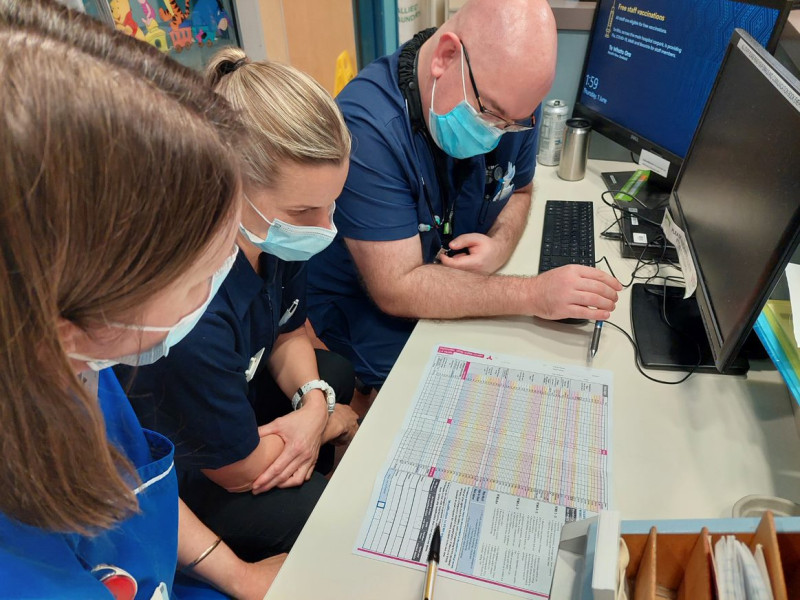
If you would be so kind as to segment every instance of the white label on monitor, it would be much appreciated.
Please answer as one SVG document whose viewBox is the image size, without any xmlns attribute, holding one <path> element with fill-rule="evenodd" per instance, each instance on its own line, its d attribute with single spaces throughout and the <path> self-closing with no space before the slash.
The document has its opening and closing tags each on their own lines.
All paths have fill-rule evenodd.
<svg viewBox="0 0 800 600">
<path fill-rule="evenodd" d="M 693 262 L 690 254 L 687 240 L 685 234 L 675 223 L 672 218 L 669 210 L 667 209 L 664 214 L 661 226 L 664 233 L 667 238 L 676 248 L 680 265 L 684 279 L 685 291 L 684 299 L 689 298 L 695 291 L 697 284 L 697 276 Z"/>
<path fill-rule="evenodd" d="M 643 149 L 640 154 L 639 161 L 639 165 L 656 173 L 664 177 L 667 177 L 669 168 L 669 161 L 659 156 L 652 152 Z"/>
<path fill-rule="evenodd" d="M 633 236 L 633 242 L 637 244 L 645 244 L 645 246 L 648 242 L 647 235 L 643 233 L 634 233 Z"/>
<path fill-rule="evenodd" d="M 630 221 L 632 226 L 638 226 L 639 224 L 638 218 L 636 217 L 631 216 Z"/>
<path fill-rule="evenodd" d="M 763 58 L 758 55 L 743 39 L 740 39 L 737 45 L 738 48 L 786 99 L 794 106 L 796 110 L 800 111 L 800 96 L 791 88 L 786 83 L 783 79 L 779 77 Z"/>
</svg>

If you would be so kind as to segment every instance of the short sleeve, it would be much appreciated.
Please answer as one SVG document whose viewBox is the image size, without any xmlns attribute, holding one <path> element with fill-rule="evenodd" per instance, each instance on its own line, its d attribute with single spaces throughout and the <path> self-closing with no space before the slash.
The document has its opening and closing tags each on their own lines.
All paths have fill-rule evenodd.
<svg viewBox="0 0 800 600">
<path fill-rule="evenodd" d="M 352 101 L 344 100 L 341 104 L 353 141 L 349 173 L 343 190 L 337 201 L 335 222 L 341 235 L 347 238 L 370 241 L 389 241 L 409 238 L 418 234 L 418 224 L 416 198 L 410 185 L 410 165 L 405 152 L 409 145 L 405 138 L 404 124 L 398 116 L 385 122 L 372 116 L 364 106 Z"/>
<path fill-rule="evenodd" d="M 117 367 L 116 371 L 143 426 L 162 433 L 175 444 L 175 461 L 178 467 L 216 469 L 246 458 L 259 444 L 256 417 L 247 396 L 248 386 L 244 373 L 249 358 L 237 355 L 234 328 L 224 315 L 207 311 L 198 324 L 182 342 L 170 349 L 169 355 L 151 365 L 134 369 Z"/>
</svg>

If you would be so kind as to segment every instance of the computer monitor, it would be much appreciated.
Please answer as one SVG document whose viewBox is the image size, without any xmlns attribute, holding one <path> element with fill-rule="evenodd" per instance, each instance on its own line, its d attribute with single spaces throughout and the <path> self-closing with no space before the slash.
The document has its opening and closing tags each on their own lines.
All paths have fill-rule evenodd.
<svg viewBox="0 0 800 600">
<path fill-rule="evenodd" d="M 640 164 L 658 164 L 665 170 L 652 169 L 648 185 L 652 191 L 670 191 L 690 144 L 734 28 L 744 29 L 771 52 L 775 49 L 792 4 L 789 0 L 600 0 L 595 14 L 574 115 L 588 119 L 595 130 L 640 156 Z"/>
<path fill-rule="evenodd" d="M 736 29 L 670 199 L 670 213 L 685 234 L 697 280 L 696 296 L 687 300 L 671 299 L 666 318 L 674 325 L 694 309 L 703 325 L 684 322 L 680 333 L 668 328 L 669 337 L 654 336 L 653 331 L 663 325 L 661 288 L 646 290 L 640 286 L 632 298 L 632 326 L 643 357 L 649 353 L 664 368 L 692 368 L 698 353 L 688 338 L 695 331 L 705 332 L 712 364 L 720 373 L 730 370 L 771 292 L 800 242 L 800 82 L 744 31 Z M 682 360 L 683 364 L 670 364 L 670 357 Z"/>
</svg>

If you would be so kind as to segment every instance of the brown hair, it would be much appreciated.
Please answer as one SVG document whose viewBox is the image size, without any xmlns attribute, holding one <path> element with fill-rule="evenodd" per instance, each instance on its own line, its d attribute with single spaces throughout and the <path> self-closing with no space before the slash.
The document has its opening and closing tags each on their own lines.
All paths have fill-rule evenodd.
<svg viewBox="0 0 800 600">
<path fill-rule="evenodd" d="M 251 143 L 239 148 L 247 183 L 266 188 L 273 187 L 280 174 L 279 165 L 286 161 L 301 164 L 340 164 L 350 159 L 351 137 L 340 111 L 327 91 L 310 76 L 292 67 L 273 62 L 250 62 L 242 50 L 232 46 L 219 51 L 206 67 L 206 81 L 239 111 L 243 123 L 249 131 Z"/>
<path fill-rule="evenodd" d="M 207 87 L 203 78 L 196 72 L 166 57 L 159 51 L 148 44 L 141 42 L 83 14 L 67 8 L 55 0 L 0 0 L 0 24 L 17 29 L 26 29 L 78 48 L 86 53 L 153 81 L 163 92 L 177 97 L 184 106 L 211 121 L 224 138 L 241 135 L 241 128 L 238 120 L 231 113 L 230 104 L 218 95 L 201 89 Z M 191 94 L 186 94 L 188 88 L 193 90 Z"/>
<path fill-rule="evenodd" d="M 136 500 L 124 475 L 131 466 L 107 440 L 102 413 L 72 371 L 58 334 L 59 317 L 88 330 L 123 318 L 193 265 L 220 231 L 238 214 L 238 171 L 224 135 L 234 136 L 239 128 L 229 109 L 187 73 L 141 49 L 124 58 L 113 44 L 125 37 L 103 29 L 97 41 L 70 25 L 58 37 L 68 40 L 71 27 L 79 48 L 38 33 L 0 30 L 0 177 L 5 189 L 0 200 L 0 453 L 0 511 L 16 520 L 50 530 L 87 533 L 111 526 L 137 508 Z M 147 54 L 150 66 L 139 71 L 136 58 Z M 7 0 L 2 0 L 2 23 L 10 23 Z M 215 121 L 203 119 L 202 108 L 210 108 Z M 23 26 L 36 29 L 35 19 Z"/>
</svg>

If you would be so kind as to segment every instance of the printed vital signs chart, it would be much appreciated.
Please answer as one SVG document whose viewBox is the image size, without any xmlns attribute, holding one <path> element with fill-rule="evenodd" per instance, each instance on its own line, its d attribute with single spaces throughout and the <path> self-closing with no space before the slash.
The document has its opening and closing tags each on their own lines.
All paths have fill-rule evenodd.
<svg viewBox="0 0 800 600">
<path fill-rule="evenodd" d="M 561 526 L 566 522 L 585 518 L 608 506 L 610 446 L 611 372 L 543 362 L 440 345 L 434 349 L 403 426 L 377 482 L 356 544 L 355 553 L 424 569 L 434 526 L 441 525 L 443 538 L 439 573 L 502 590 L 524 597 L 548 598 Z"/>
</svg>

